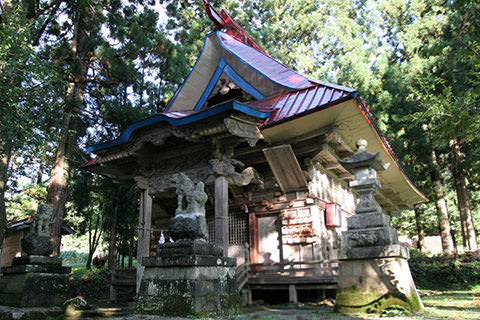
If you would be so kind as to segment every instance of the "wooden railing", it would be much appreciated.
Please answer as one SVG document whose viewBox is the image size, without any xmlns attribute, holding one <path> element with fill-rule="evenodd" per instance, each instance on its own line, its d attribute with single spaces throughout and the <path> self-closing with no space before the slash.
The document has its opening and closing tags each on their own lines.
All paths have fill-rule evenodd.
<svg viewBox="0 0 480 320">
<path fill-rule="evenodd" d="M 236 267 L 235 272 L 236 276 L 235 277 L 237 288 L 238 291 L 241 291 L 245 286 L 248 282 L 250 272 L 250 268 L 248 264 L 243 264 Z"/>
<path fill-rule="evenodd" d="M 335 281 L 338 276 L 338 261 L 332 261 L 326 262 L 322 261 L 305 261 L 301 262 L 287 262 L 271 264 L 250 264 L 250 282 L 259 284 L 264 283 L 279 283 L 283 282 L 287 283 L 294 282 L 298 283 L 319 282 L 330 282 Z"/>
</svg>

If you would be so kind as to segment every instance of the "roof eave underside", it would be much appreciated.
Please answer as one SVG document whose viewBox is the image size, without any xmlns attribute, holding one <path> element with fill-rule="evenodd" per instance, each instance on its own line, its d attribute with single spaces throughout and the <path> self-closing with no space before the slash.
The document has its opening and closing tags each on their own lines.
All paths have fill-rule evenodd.
<svg viewBox="0 0 480 320">
<path fill-rule="evenodd" d="M 406 195 L 408 206 L 428 201 L 428 198 L 418 188 L 405 171 L 401 163 L 386 139 L 379 129 L 371 113 L 358 96 L 357 92 L 353 92 L 346 97 L 318 107 L 313 110 L 301 113 L 281 121 L 269 123 L 261 127 L 262 134 L 269 143 L 276 144 L 286 141 L 290 138 L 304 134 L 315 128 L 334 124 L 338 126 L 342 137 L 348 145 L 353 147 L 357 138 L 367 138 L 369 144 L 368 148 L 370 152 L 380 152 L 383 163 L 395 164 L 386 171 L 379 174 L 383 177 L 386 177 L 388 181 L 387 186 L 397 182 L 401 184 L 398 188 L 399 192 Z"/>
</svg>

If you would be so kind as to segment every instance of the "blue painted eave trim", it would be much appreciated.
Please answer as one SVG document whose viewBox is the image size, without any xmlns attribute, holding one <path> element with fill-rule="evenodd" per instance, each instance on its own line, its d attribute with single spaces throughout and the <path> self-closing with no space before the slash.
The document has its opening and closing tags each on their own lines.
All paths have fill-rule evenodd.
<svg viewBox="0 0 480 320">
<path fill-rule="evenodd" d="M 224 71 L 237 85 L 248 93 L 256 99 L 261 100 L 266 97 L 258 91 L 238 74 L 234 70 L 227 62 L 222 56 L 218 63 L 215 71 L 201 97 L 195 106 L 194 110 L 200 110 L 203 108 L 206 101 L 210 95 L 218 80 Z"/>
<path fill-rule="evenodd" d="M 241 112 L 250 116 L 261 119 L 266 119 L 270 114 L 270 112 L 263 112 L 252 108 L 246 105 L 233 101 L 224 103 L 194 114 L 180 118 L 173 118 L 163 114 L 156 115 L 130 125 L 126 129 L 119 138 L 105 143 L 86 147 L 86 151 L 94 153 L 101 150 L 117 146 L 127 142 L 133 133 L 137 130 L 157 123 L 164 122 L 176 127 L 182 126 L 200 121 L 207 118 L 212 117 L 226 111 L 232 110 Z"/>
</svg>

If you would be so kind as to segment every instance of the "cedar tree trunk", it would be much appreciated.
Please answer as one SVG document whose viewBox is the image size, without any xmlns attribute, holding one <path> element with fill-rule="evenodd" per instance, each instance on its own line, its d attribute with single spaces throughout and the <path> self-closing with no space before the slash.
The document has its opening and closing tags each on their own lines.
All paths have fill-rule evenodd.
<svg viewBox="0 0 480 320">
<path fill-rule="evenodd" d="M 108 256 L 108 265 L 110 270 L 114 270 L 116 265 L 116 261 L 117 251 L 116 244 L 117 226 L 118 204 L 115 204 L 114 210 L 114 214 L 112 218 L 110 229 L 109 253 Z"/>
<path fill-rule="evenodd" d="M 78 45 L 84 37 L 88 34 L 88 30 L 79 30 L 81 25 L 85 27 L 85 23 L 81 23 L 82 13 L 77 13 L 74 23 L 74 34 L 71 47 L 71 55 L 72 73 L 67 75 L 69 84 L 65 98 L 64 109 L 54 165 L 51 172 L 47 196 L 47 203 L 53 206 L 52 224 L 51 231 L 51 240 L 54 246 L 54 255 L 60 255 L 61 231 L 61 226 L 63 221 L 65 204 L 67 195 L 67 180 L 69 169 L 69 165 L 67 157 L 69 146 L 70 131 L 72 126 L 73 111 L 83 103 L 83 91 L 85 84 L 91 52 L 83 52 L 86 50 L 80 50 Z"/>
<path fill-rule="evenodd" d="M 434 182 L 435 194 L 435 203 L 438 217 L 439 221 L 439 226 L 443 252 L 448 254 L 452 254 L 454 249 L 453 240 L 451 236 L 451 229 L 449 219 L 449 215 L 442 187 L 442 182 L 440 177 L 439 166 L 436 154 L 434 150 L 432 152 L 432 181 Z"/>
<path fill-rule="evenodd" d="M 422 224 L 421 218 L 420 205 L 416 204 L 414 208 L 417 231 L 418 238 L 417 247 L 421 253 L 425 253 L 425 240 L 423 222 Z"/>
<path fill-rule="evenodd" d="M 464 159 L 461 147 L 461 142 L 457 139 L 451 140 L 453 159 L 452 163 L 454 180 L 457 197 L 457 204 L 460 214 L 462 233 L 462 237 L 464 248 L 468 248 L 468 250 L 473 251 L 477 250 L 478 246 L 476 236 L 476 231 L 474 227 L 470 203 L 469 195 L 468 193 L 464 171 Z"/>
<path fill-rule="evenodd" d="M 1 266 L 1 261 L 3 242 L 7 226 L 6 210 L 5 201 L 5 193 L 8 174 L 8 168 L 10 163 L 12 151 L 9 146 L 4 146 L 5 148 L 0 156 L 0 264 Z"/>
</svg>

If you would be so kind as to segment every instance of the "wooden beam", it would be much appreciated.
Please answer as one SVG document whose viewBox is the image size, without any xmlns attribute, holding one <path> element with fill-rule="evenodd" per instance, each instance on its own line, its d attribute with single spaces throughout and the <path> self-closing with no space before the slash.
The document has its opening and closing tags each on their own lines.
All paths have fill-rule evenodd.
<svg viewBox="0 0 480 320">
<path fill-rule="evenodd" d="M 328 170 L 336 170 L 342 168 L 342 166 L 337 162 L 331 162 L 333 163 L 329 163 L 325 165 L 324 164 L 324 168 Z"/>
<path fill-rule="evenodd" d="M 327 142 L 332 139 L 333 139 L 333 137 L 332 133 L 334 133 L 337 131 L 338 127 L 334 125 L 329 125 L 318 129 L 316 129 L 299 136 L 297 136 L 294 138 L 282 141 L 282 143 L 287 144 L 294 144 L 307 140 L 319 138 L 322 140 L 316 143 Z"/>
<path fill-rule="evenodd" d="M 142 262 L 142 257 L 148 257 L 150 252 L 150 240 L 151 236 L 150 232 L 151 226 L 152 204 L 152 197 L 148 193 L 148 189 L 144 189 L 141 195 L 139 215 L 139 229 L 137 247 L 137 262 L 136 285 L 136 293 L 138 294 L 144 269 Z"/>
<path fill-rule="evenodd" d="M 293 150 L 290 145 L 283 145 L 274 147 L 262 149 L 276 179 L 284 193 L 303 190 L 307 188 L 307 182 Z"/>
<path fill-rule="evenodd" d="M 354 176 L 349 172 L 345 170 L 344 172 L 337 174 L 338 177 L 343 180 L 350 180 L 348 181 L 354 180 Z"/>
</svg>

